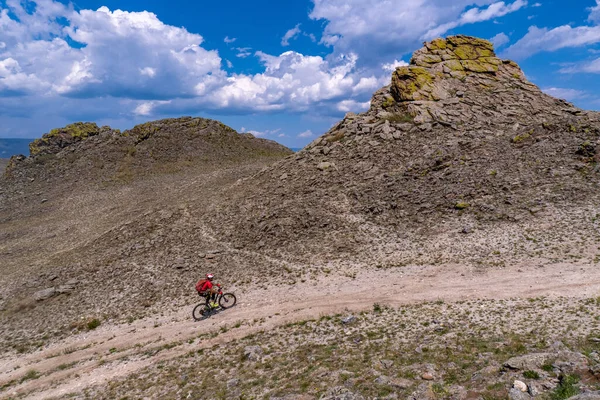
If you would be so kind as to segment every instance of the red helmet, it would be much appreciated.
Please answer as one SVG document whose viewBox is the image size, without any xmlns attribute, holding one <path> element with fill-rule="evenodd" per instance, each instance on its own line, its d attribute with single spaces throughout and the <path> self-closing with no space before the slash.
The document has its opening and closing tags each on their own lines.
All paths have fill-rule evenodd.
<svg viewBox="0 0 600 400">
<path fill-rule="evenodd" d="M 214 277 L 214 275 L 209 273 L 210 274 L 206 274 L 206 277 L 209 281 L 213 279 Z"/>
</svg>

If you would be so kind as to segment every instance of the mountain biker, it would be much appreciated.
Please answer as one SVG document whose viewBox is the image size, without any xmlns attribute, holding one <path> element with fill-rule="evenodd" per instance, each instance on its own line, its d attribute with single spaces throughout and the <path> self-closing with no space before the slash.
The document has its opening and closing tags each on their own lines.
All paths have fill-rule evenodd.
<svg viewBox="0 0 600 400">
<path fill-rule="evenodd" d="M 208 272 L 205 279 L 199 281 L 196 285 L 196 289 L 200 296 L 207 297 L 209 301 L 210 306 L 214 308 L 220 307 L 216 301 L 218 292 L 219 284 L 213 284 L 214 275 Z"/>
</svg>

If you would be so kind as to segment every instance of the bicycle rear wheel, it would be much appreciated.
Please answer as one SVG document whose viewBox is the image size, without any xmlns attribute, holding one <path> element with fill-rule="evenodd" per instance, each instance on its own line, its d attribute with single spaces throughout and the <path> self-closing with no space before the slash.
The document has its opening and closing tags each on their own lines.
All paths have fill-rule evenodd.
<svg viewBox="0 0 600 400">
<path fill-rule="evenodd" d="M 232 307 L 236 304 L 237 300 L 234 294 L 230 293 L 226 293 L 221 296 L 219 300 L 219 304 L 221 308 L 226 309 Z"/>
<path fill-rule="evenodd" d="M 200 303 L 202 304 L 198 304 L 193 310 L 193 313 L 192 313 L 194 320 L 199 321 L 205 319 L 209 317 L 211 312 L 211 308 L 206 304 L 204 303 Z"/>
</svg>

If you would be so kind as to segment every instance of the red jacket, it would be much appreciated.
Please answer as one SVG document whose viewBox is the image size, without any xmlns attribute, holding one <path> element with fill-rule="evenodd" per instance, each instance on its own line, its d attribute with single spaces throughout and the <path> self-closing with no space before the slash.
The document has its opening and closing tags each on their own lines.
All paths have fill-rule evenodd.
<svg viewBox="0 0 600 400">
<path fill-rule="evenodd" d="M 213 288 L 213 284 L 208 280 L 207 279 L 203 286 L 200 288 L 200 292 L 204 292 L 209 290 Z"/>
</svg>

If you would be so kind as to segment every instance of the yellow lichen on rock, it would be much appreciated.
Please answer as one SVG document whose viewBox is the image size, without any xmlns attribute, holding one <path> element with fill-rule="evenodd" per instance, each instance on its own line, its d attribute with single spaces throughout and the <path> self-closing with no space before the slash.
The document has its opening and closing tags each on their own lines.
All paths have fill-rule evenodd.
<svg viewBox="0 0 600 400">
<path fill-rule="evenodd" d="M 478 60 L 465 60 L 461 62 L 465 70 L 478 73 L 494 72 L 498 72 L 498 65 L 494 63 L 490 63 L 483 59 Z"/>
<path fill-rule="evenodd" d="M 428 70 L 424 68 L 415 66 L 410 66 L 408 67 L 399 67 L 394 73 L 392 79 L 392 93 L 397 100 L 404 101 L 429 99 L 430 95 L 428 93 L 431 89 L 431 85 L 434 80 L 434 78 Z"/>
<path fill-rule="evenodd" d="M 444 100 L 454 96 L 450 93 L 461 91 L 456 89 L 451 90 L 452 86 L 464 84 L 472 76 L 478 79 L 478 85 L 482 90 L 489 91 L 499 79 L 516 78 L 523 82 L 524 78 L 520 79 L 522 72 L 517 65 L 511 62 L 502 60 L 496 57 L 492 43 L 486 40 L 461 35 L 449 37 L 445 39 L 436 39 L 424 44 L 424 47 L 414 52 L 409 66 L 399 68 L 393 73 L 390 91 L 396 102 L 425 101 L 435 101 Z"/>
<path fill-rule="evenodd" d="M 440 38 L 431 41 L 427 43 L 426 44 L 427 49 L 431 51 L 436 50 L 444 50 L 447 48 L 447 44 L 445 40 Z"/>
</svg>

